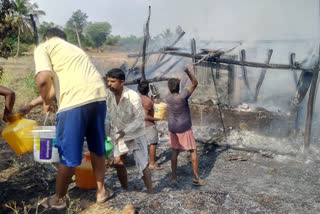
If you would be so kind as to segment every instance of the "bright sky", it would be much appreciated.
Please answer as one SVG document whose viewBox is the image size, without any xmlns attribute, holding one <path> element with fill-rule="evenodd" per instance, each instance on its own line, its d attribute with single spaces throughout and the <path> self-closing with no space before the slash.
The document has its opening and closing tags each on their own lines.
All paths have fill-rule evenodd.
<svg viewBox="0 0 320 214">
<path fill-rule="evenodd" d="M 39 3 L 39 8 L 45 11 L 47 15 L 41 18 L 42 21 L 50 21 L 63 26 L 71 16 L 73 12 L 79 9 L 88 15 L 88 21 L 108 21 L 112 26 L 112 34 L 124 36 L 133 34 L 136 35 L 142 35 L 143 31 L 143 26 L 146 21 L 148 13 L 148 5 L 152 7 L 150 26 L 150 34 L 153 36 L 161 32 L 167 28 L 174 30 L 178 24 L 182 27 L 188 37 L 194 37 L 200 39 L 233 40 L 278 39 L 302 39 L 319 38 L 320 27 L 319 4 L 320 0 L 197 0 L 199 1 L 191 0 L 34 0 Z"/>
</svg>

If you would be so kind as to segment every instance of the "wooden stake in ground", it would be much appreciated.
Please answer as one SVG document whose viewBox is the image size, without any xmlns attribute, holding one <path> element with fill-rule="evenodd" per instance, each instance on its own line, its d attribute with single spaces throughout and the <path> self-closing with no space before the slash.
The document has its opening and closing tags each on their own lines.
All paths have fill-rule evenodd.
<svg viewBox="0 0 320 214">
<path fill-rule="evenodd" d="M 255 97 L 254 95 L 254 100 L 257 101 L 257 100 L 261 86 L 265 77 L 265 76 L 267 69 L 265 68 L 263 68 L 256 86 Z M 267 59 L 265 63 L 265 64 L 269 64 L 270 62 L 273 51 L 272 49 L 269 49 Z"/>
<path fill-rule="evenodd" d="M 39 44 L 38 35 L 36 24 L 36 22 L 34 20 L 33 14 L 30 14 L 30 18 L 33 26 L 34 33 L 34 37 L 36 45 L 38 45 Z"/>
<path fill-rule="evenodd" d="M 254 96 L 251 90 L 247 76 L 247 70 L 245 66 L 241 66 L 242 70 L 243 79 L 247 89 L 248 95 L 249 93 L 250 98 L 253 98 Z M 241 50 L 240 58 L 241 62 L 247 61 L 246 60 L 246 52 L 243 48 L 243 50 Z"/>
<path fill-rule="evenodd" d="M 299 105 L 304 100 L 304 98 L 308 91 L 311 84 L 313 75 L 312 71 L 302 71 L 298 80 L 296 92 L 294 97 L 292 98 L 291 103 L 296 109 L 297 113 L 295 125 L 295 130 L 298 131 L 299 124 L 298 123 L 299 118 L 302 112 L 303 107 Z"/>
<path fill-rule="evenodd" d="M 310 145 L 311 130 L 312 126 L 313 113 L 314 103 L 317 86 L 319 69 L 320 59 L 320 45 L 319 47 L 319 55 L 318 62 L 313 71 L 313 76 L 310 89 L 308 102 L 307 117 L 306 121 L 305 132 L 304 145 L 306 149 L 308 149 Z"/>
<path fill-rule="evenodd" d="M 290 64 L 293 66 L 295 66 L 296 63 L 295 58 L 295 53 L 291 53 L 290 56 Z M 295 70 L 292 70 L 293 77 L 296 88 L 297 88 L 298 80 L 297 74 Z"/>
<path fill-rule="evenodd" d="M 223 130 L 224 135 L 225 139 L 226 141 L 227 139 L 226 132 L 224 123 L 223 118 L 221 107 L 220 99 L 219 96 L 216 83 L 215 78 L 213 72 L 213 66 L 209 66 L 211 67 L 211 72 L 214 86 L 217 98 L 217 103 L 220 119 Z"/>
<path fill-rule="evenodd" d="M 196 42 L 194 38 L 191 40 L 191 52 L 193 64 L 193 68 L 195 75 L 196 73 L 196 65 L 195 67 L 196 60 L 195 55 L 196 57 Z"/>
<path fill-rule="evenodd" d="M 298 106 L 303 100 L 309 89 L 310 85 L 312 81 L 313 74 L 312 71 L 305 71 L 305 70 L 301 72 L 297 85 L 297 87 L 295 95 L 292 100 L 292 104 L 295 106 Z"/>
<path fill-rule="evenodd" d="M 228 65 L 228 83 L 227 87 L 228 93 L 228 103 L 229 105 L 233 104 L 234 98 L 234 80 L 235 76 L 234 67 L 233 65 Z"/>
<path fill-rule="evenodd" d="M 148 79 L 148 82 L 151 83 L 156 82 L 167 81 L 171 78 L 161 77 L 155 77 L 157 78 Z M 139 83 L 141 79 L 135 79 L 137 80 L 127 81 L 126 80 L 125 85 L 130 85 L 139 84 Z"/>
<path fill-rule="evenodd" d="M 141 67 L 142 80 L 146 80 L 145 72 L 146 58 L 146 52 L 148 44 L 150 38 L 149 31 L 149 25 L 151 13 L 151 6 L 149 6 L 149 13 L 148 18 L 146 24 L 144 36 L 144 39 L 142 53 L 142 69 Z"/>
</svg>

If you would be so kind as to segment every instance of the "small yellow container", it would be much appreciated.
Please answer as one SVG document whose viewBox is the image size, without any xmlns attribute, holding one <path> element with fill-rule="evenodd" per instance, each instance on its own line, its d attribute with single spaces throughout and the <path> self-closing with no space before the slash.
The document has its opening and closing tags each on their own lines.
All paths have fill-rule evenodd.
<svg viewBox="0 0 320 214">
<path fill-rule="evenodd" d="M 33 137 L 30 137 L 30 134 L 33 128 L 37 126 L 37 125 L 36 121 L 27 119 L 23 119 L 21 118 L 21 114 L 14 114 L 8 118 L 9 122 L 9 123 L 3 130 L 1 134 L 2 136 L 8 143 L 15 152 L 16 154 L 21 155 L 25 153 L 33 151 Z"/>
<path fill-rule="evenodd" d="M 154 116 L 155 118 L 164 119 L 167 117 L 167 104 L 163 102 L 159 102 L 161 103 L 155 103 L 154 106 Z"/>
</svg>

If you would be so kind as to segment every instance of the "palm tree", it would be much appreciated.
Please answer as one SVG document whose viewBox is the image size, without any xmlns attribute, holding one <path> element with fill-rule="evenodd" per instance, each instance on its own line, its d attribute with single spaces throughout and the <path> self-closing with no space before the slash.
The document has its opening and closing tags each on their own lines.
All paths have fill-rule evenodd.
<svg viewBox="0 0 320 214">
<path fill-rule="evenodd" d="M 12 23 L 18 30 L 17 44 L 17 48 L 16 57 L 19 56 L 20 48 L 20 39 L 21 33 L 31 34 L 32 24 L 30 18 L 30 14 L 34 14 L 32 15 L 37 19 L 38 19 L 40 15 L 45 15 L 45 12 L 41 10 L 38 10 L 38 4 L 36 3 L 31 3 L 30 0 L 14 0 L 13 2 L 15 6 L 15 10 L 13 14 L 13 19 Z"/>
</svg>

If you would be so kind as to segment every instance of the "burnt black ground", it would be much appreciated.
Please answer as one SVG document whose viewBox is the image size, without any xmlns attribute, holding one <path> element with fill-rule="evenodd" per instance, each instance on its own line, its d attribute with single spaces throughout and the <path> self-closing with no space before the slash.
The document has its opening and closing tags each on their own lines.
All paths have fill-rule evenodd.
<svg viewBox="0 0 320 214">
<path fill-rule="evenodd" d="M 276 155 L 272 154 L 267 156 L 260 153 L 253 153 L 242 151 L 238 151 L 220 147 L 213 143 L 198 143 L 199 165 L 200 176 L 207 182 L 207 186 L 197 187 L 193 186 L 191 182 L 193 177 L 189 153 L 185 152 L 180 153 L 178 161 L 178 172 L 179 180 L 177 185 L 171 185 L 169 181 L 171 176 L 170 156 L 171 152 L 167 144 L 167 136 L 162 136 L 157 152 L 157 162 L 163 166 L 164 170 L 152 170 L 152 178 L 155 193 L 151 195 L 147 194 L 143 182 L 138 176 L 137 170 L 134 165 L 133 157 L 129 154 L 128 163 L 129 191 L 123 191 L 120 187 L 114 167 L 107 167 L 105 183 L 107 187 L 112 188 L 115 192 L 115 196 L 106 203 L 110 209 L 121 210 L 126 205 L 131 203 L 136 207 L 137 213 L 320 213 L 320 163 L 306 158 Z M 2 159 L 2 174 L 18 164 L 21 168 L 6 179 L 2 178 L 0 182 L 0 201 L 2 205 L 13 200 L 18 202 L 18 206 L 22 207 L 21 200 L 33 206 L 38 199 L 53 194 L 55 189 L 55 170 L 48 164 L 44 165 L 33 162 L 31 153 L 26 155 L 18 161 L 5 143 L 1 142 L 2 153 L 11 154 L 6 161 Z M 69 195 L 69 213 L 77 213 L 81 209 L 88 212 L 94 203 L 95 191 L 86 191 L 78 189 L 73 182 L 70 186 Z M 246 161 L 235 160 L 229 161 L 229 156 L 242 156 Z M 66 213 L 66 210 L 62 211 L 47 210 L 43 213 Z M 93 213 L 106 213 L 111 212 L 106 210 L 102 207 Z M 8 208 L 0 208 L 0 213 L 10 213 Z M 35 213 L 34 207 L 29 213 Z"/>
</svg>

